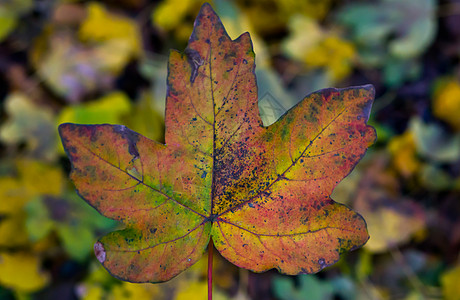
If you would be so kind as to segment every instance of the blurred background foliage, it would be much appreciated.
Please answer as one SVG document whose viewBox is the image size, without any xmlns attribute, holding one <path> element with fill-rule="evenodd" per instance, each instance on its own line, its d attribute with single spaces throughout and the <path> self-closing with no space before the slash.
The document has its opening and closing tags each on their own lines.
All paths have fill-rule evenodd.
<svg viewBox="0 0 460 300">
<path fill-rule="evenodd" d="M 259 275 L 236 268 L 215 253 L 215 299 L 409 299 L 460 299 L 460 0 L 376 0 L 372 1 L 306 0 L 213 0 L 213 4 L 232 38 L 246 31 L 250 31 L 256 53 L 260 111 L 264 124 L 270 124 L 307 94 L 323 87 L 342 87 L 371 83 L 377 88 L 376 100 L 371 115 L 371 124 L 377 128 L 378 140 L 358 166 L 334 191 L 334 199 L 352 207 L 366 218 L 371 238 L 365 247 L 346 255 L 335 265 L 315 275 L 283 276 L 273 270 Z M 167 58 L 170 48 L 183 50 L 193 27 L 193 21 L 203 0 L 107 0 L 98 2 L 69 0 L 2 0 L 0 7 L 0 299 L 206 299 L 206 258 L 168 283 L 156 285 L 121 282 L 109 275 L 94 258 L 92 247 L 97 237 L 121 225 L 101 216 L 77 196 L 68 176 L 70 166 L 58 139 L 57 126 L 63 122 L 124 124 L 150 138 L 163 142 Z"/>
</svg>

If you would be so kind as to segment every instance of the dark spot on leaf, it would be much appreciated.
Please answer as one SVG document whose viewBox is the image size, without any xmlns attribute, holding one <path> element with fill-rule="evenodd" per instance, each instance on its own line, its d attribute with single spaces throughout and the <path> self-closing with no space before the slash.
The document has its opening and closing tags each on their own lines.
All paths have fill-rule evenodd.
<svg viewBox="0 0 460 300">
<path fill-rule="evenodd" d="M 198 70 L 200 66 L 202 66 L 204 62 L 199 53 L 199 52 L 193 49 L 189 48 L 188 47 L 185 51 L 185 55 L 187 56 L 187 60 L 189 63 L 191 68 L 190 83 L 193 84 L 198 74 Z"/>
</svg>

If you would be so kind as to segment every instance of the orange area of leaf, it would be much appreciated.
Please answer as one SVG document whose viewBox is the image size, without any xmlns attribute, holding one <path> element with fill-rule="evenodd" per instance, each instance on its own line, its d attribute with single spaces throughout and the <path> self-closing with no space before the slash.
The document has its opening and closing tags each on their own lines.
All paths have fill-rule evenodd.
<svg viewBox="0 0 460 300">
<path fill-rule="evenodd" d="M 210 5 L 204 4 L 198 16 L 189 44 L 184 53 L 171 51 L 169 62 L 165 144 L 156 143 L 120 125 L 86 125 L 64 124 L 60 126 L 61 139 L 72 163 L 72 179 L 80 195 L 103 215 L 124 222 L 126 228 L 103 237 L 96 246 L 99 260 L 115 277 L 134 282 L 158 282 L 171 279 L 197 261 L 203 255 L 211 237 L 219 253 L 238 266 L 259 272 L 274 268 L 286 274 L 313 273 L 337 261 L 341 253 L 362 246 L 369 237 L 362 217 L 345 206 L 335 202 L 329 197 L 336 184 L 350 172 L 376 138 L 374 129 L 366 124 L 374 95 L 372 86 L 343 89 L 326 89 L 309 95 L 272 125 L 264 127 L 259 115 L 254 57 L 250 36 L 246 33 L 232 42 Z"/>
</svg>

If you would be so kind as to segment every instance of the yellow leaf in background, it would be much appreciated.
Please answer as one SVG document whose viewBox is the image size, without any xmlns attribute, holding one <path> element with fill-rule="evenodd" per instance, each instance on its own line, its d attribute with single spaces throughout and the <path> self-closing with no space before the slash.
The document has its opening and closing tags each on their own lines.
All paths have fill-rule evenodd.
<svg viewBox="0 0 460 300">
<path fill-rule="evenodd" d="M 15 161 L 16 169 L 18 176 L 16 177 L 0 177 L 0 191 L 1 195 L 0 208 L 0 213 L 8 214 L 9 213 L 15 213 L 22 209 L 25 203 L 35 196 L 46 194 L 49 195 L 59 195 L 63 188 L 64 180 L 62 172 L 60 168 L 38 161 L 25 159 Z"/>
<path fill-rule="evenodd" d="M 15 212 L 17 213 L 7 215 L 1 218 L 0 223 L 0 246 L 11 247 L 17 247 L 26 245 L 29 243 L 29 239 L 25 225 L 26 215 L 22 212 Z"/>
<path fill-rule="evenodd" d="M 268 34 L 282 31 L 290 19 L 299 14 L 305 17 L 317 20 L 320 20 L 324 18 L 329 10 L 331 4 L 331 0 L 324 0 L 320 1 L 316 0 L 304 0 L 300 1 L 296 0 L 239 0 L 237 1 L 248 16 L 256 30 L 261 34 Z"/>
<path fill-rule="evenodd" d="M 154 11 L 152 16 L 154 24 L 158 25 L 166 30 L 171 30 L 176 28 L 182 22 L 186 15 L 194 5 L 200 2 L 196 0 L 165 0 L 167 1 L 162 1 Z"/>
<path fill-rule="evenodd" d="M 123 40 L 129 48 L 132 57 L 136 57 L 140 55 L 142 51 L 141 37 L 138 26 L 134 21 L 126 17 L 116 15 L 107 11 L 102 4 L 95 2 L 89 3 L 87 8 L 88 12 L 88 16 L 82 24 L 79 30 L 79 37 L 82 41 L 95 42 L 106 42 L 110 40 Z"/>
<path fill-rule="evenodd" d="M 9 214 L 18 212 L 23 207 L 24 203 L 28 201 L 29 194 L 27 190 L 22 188 L 22 182 L 16 178 L 8 177 L 0 177 L 0 191 L 1 195 L 0 208 L 0 213 L 5 214 Z"/>
<path fill-rule="evenodd" d="M 124 68 L 131 58 L 131 47 L 129 43 L 126 39 L 113 39 L 105 42 L 99 45 L 96 45 L 94 49 L 94 58 L 100 62 L 100 66 L 101 70 L 111 72 L 117 75 Z"/>
<path fill-rule="evenodd" d="M 300 13 L 308 17 L 319 20 L 325 17 L 329 10 L 331 4 L 331 0 L 324 0 L 320 1 L 314 0 L 306 0 L 302 1 L 294 0 L 280 0 L 278 2 L 281 10 L 283 14 L 290 16 L 294 14 Z"/>
<path fill-rule="evenodd" d="M 40 271 L 41 260 L 37 257 L 31 254 L 25 253 L 2 253 L 0 256 L 0 283 L 5 286 L 12 289 L 25 292 L 33 292 L 41 289 L 48 283 L 49 277 L 47 274 Z"/>
<path fill-rule="evenodd" d="M 416 150 L 416 146 L 415 139 L 412 132 L 407 131 L 403 134 L 395 137 L 389 142 L 388 147 L 388 151 L 392 154 L 393 158 L 393 164 L 396 169 L 405 177 L 409 177 L 415 174 L 420 170 L 421 166 L 421 162 L 417 159 Z"/>
<path fill-rule="evenodd" d="M 81 287 L 77 288 L 77 292 L 80 296 L 79 299 L 84 300 L 97 300 L 104 299 L 104 290 L 102 286 L 96 285 L 92 285 L 88 287 Z"/>
<path fill-rule="evenodd" d="M 121 92 L 115 91 L 93 101 L 80 104 L 70 105 L 63 108 L 59 114 L 56 121 L 56 129 L 59 124 L 68 122 L 72 123 L 87 124 L 100 124 L 104 123 L 115 124 L 122 124 L 122 118 L 127 116 L 131 111 L 132 108 L 131 103 L 127 95 Z M 61 143 L 57 143 L 59 152 L 64 154 L 64 151 Z M 57 129 L 55 138 L 59 140 Z"/>
<path fill-rule="evenodd" d="M 128 127 L 132 130 L 138 132 L 146 137 L 156 141 L 164 141 L 164 120 L 162 116 L 154 107 L 153 100 L 150 93 L 144 93 L 138 101 L 133 105 L 130 113 L 123 118 L 122 123 Z"/>
<path fill-rule="evenodd" d="M 355 197 L 354 205 L 354 209 L 362 215 L 366 221 L 370 238 L 364 248 L 370 252 L 377 253 L 386 251 L 407 242 L 421 231 L 425 229 L 427 225 L 427 219 L 424 207 L 418 202 L 407 197 L 402 194 L 400 183 L 395 173 L 390 166 L 390 160 L 385 152 L 376 153 L 370 160 L 369 160 L 358 186 Z"/>
<path fill-rule="evenodd" d="M 398 211 L 398 208 L 389 208 L 381 207 L 372 212 L 359 211 L 364 215 L 368 228 L 370 239 L 364 247 L 371 252 L 376 253 L 385 251 L 393 247 L 410 239 L 412 235 L 425 228 L 425 222 L 424 218 L 416 215 L 405 214 L 404 210 Z"/>
<path fill-rule="evenodd" d="M 190 282 L 186 285 L 181 285 L 178 290 L 174 299 L 177 300 L 204 299 L 207 299 L 208 294 L 207 291 L 208 287 L 206 281 L 196 281 L 194 282 Z M 218 300 L 227 300 L 229 299 L 225 294 L 214 288 L 213 291 L 213 299 Z"/>
<path fill-rule="evenodd" d="M 12 92 L 5 100 L 5 109 L 8 116 L 7 121 L 2 124 L 0 128 L 0 139 L 7 144 L 18 144 L 25 141 L 27 147 L 28 153 L 34 157 L 48 160 L 52 160 L 56 157 L 55 146 L 55 141 L 52 137 L 55 127 L 54 115 L 52 111 L 46 107 L 35 104 L 27 95 L 19 92 Z"/>
<path fill-rule="evenodd" d="M 93 45 L 84 45 L 76 39 L 73 33 L 69 31 L 55 30 L 51 27 L 50 30 L 45 31 L 39 36 L 30 53 L 31 60 L 33 61 L 38 75 L 44 82 L 49 87 L 58 95 L 65 98 L 68 102 L 80 102 L 84 97 L 97 91 L 103 91 L 111 88 L 111 84 L 114 80 L 115 72 L 120 66 L 109 64 L 114 60 L 110 57 L 124 55 L 125 52 L 116 53 L 108 55 L 107 60 L 104 56 L 109 50 L 104 47 L 104 43 Z M 114 62 L 125 61 L 129 58 L 122 58 Z"/>
<path fill-rule="evenodd" d="M 301 15 L 297 15 L 292 18 L 289 24 L 290 34 L 283 43 L 283 49 L 286 54 L 297 60 L 304 62 L 308 68 L 314 69 L 323 68 L 331 81 L 339 81 L 349 75 L 352 70 L 352 63 L 356 53 L 354 46 L 352 43 L 341 38 L 333 31 L 323 30 L 315 20 Z"/>
<path fill-rule="evenodd" d="M 129 300 L 150 299 L 154 299 L 158 298 L 161 294 L 160 288 L 158 285 L 146 284 L 141 284 L 135 283 L 137 284 L 127 282 L 123 282 L 119 285 L 114 285 L 110 295 L 108 298 L 115 300 Z M 194 299 L 193 298 L 188 299 Z"/>
<path fill-rule="evenodd" d="M 0 41 L 3 41 L 16 26 L 17 24 L 17 16 L 13 14 L 12 14 L 6 9 L 0 6 Z"/>
<path fill-rule="evenodd" d="M 7 246 L 14 246 L 23 245 L 28 242 L 28 235 L 25 226 L 25 213 L 23 209 L 24 205 L 30 200 L 39 195 L 60 195 L 64 186 L 64 178 L 60 168 L 33 160 L 24 159 L 15 161 L 17 177 L 0 177 L 0 215 L 4 215 L 4 219 L 0 223 L 0 245 Z"/>
<path fill-rule="evenodd" d="M 460 117 L 459 119 L 460 111 L 460 81 L 453 79 L 440 86 L 434 94 L 433 105 L 433 111 L 434 115 L 440 119 L 445 121 L 451 125 L 455 129 L 459 131 L 460 129 Z"/>
<path fill-rule="evenodd" d="M 299 61 L 303 61 L 305 51 L 308 51 L 320 43 L 324 35 L 324 32 L 316 21 L 310 18 L 307 18 L 300 15 L 296 15 L 291 18 L 289 25 L 290 34 L 283 43 L 283 51 L 291 57 Z M 304 34 L 308 31 L 308 35 Z"/>
<path fill-rule="evenodd" d="M 441 277 L 441 283 L 443 295 L 445 300 L 460 300 L 460 266 L 456 266 L 456 267 L 444 273 Z"/>
<path fill-rule="evenodd" d="M 21 181 L 22 189 L 26 190 L 29 198 L 40 195 L 50 195 L 57 196 L 62 193 L 66 181 L 63 176 L 61 168 L 56 166 L 33 160 L 25 159 L 16 161 L 17 171 L 19 174 Z"/>
<path fill-rule="evenodd" d="M 326 37 L 318 44 L 310 50 L 305 52 L 304 60 L 307 65 L 314 68 L 318 68 L 322 67 L 326 69 L 328 76 L 335 81 L 339 81 L 349 75 L 352 70 L 352 60 L 356 53 L 353 44 L 334 35 L 331 35 Z"/>
<path fill-rule="evenodd" d="M 18 19 L 22 16 L 21 15 L 29 11 L 33 6 L 33 0 L 10 0 L 8 1 L 0 1 L 0 42 L 2 41 L 14 30 L 18 23 Z"/>
<path fill-rule="evenodd" d="M 71 105 L 65 107 L 58 116 L 57 120 L 57 124 L 61 124 L 66 122 L 87 124 L 106 123 L 116 124 L 120 122 L 120 118 L 130 112 L 131 108 L 131 104 L 129 99 L 124 93 L 115 91 L 93 101 L 81 104 Z"/>
<path fill-rule="evenodd" d="M 207 282 L 202 281 L 204 282 L 191 282 L 178 291 L 176 295 L 175 300 L 180 300 L 201 299 L 206 299 L 207 297 Z"/>
</svg>

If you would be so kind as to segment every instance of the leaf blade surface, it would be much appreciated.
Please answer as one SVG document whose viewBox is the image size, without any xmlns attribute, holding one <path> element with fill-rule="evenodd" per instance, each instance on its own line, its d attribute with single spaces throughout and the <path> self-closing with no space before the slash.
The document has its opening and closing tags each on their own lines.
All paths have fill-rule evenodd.
<svg viewBox="0 0 460 300">
<path fill-rule="evenodd" d="M 258 111 L 254 55 L 249 34 L 245 33 L 232 42 L 218 17 L 209 5 L 205 4 L 198 15 L 189 44 L 184 53 L 171 51 L 168 68 L 165 144 L 156 143 L 122 126 L 116 125 L 86 125 L 66 124 L 60 125 L 60 134 L 72 164 L 72 178 L 80 195 L 105 216 L 122 221 L 126 228 L 103 237 L 95 246 L 97 257 L 114 276 L 134 282 L 158 282 L 170 279 L 198 260 L 205 250 L 210 238 L 223 256 L 236 265 L 258 272 L 274 268 L 286 274 L 313 273 L 336 261 L 341 253 L 363 245 L 369 239 L 363 218 L 345 206 L 334 202 L 329 196 L 337 183 L 349 173 L 375 139 L 374 129 L 366 124 L 374 94 L 372 86 L 343 89 L 326 89 L 309 95 L 272 125 L 264 128 Z"/>
</svg>

